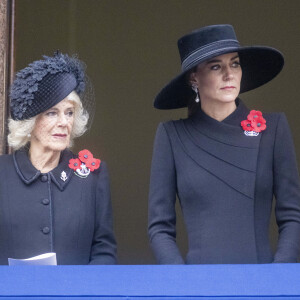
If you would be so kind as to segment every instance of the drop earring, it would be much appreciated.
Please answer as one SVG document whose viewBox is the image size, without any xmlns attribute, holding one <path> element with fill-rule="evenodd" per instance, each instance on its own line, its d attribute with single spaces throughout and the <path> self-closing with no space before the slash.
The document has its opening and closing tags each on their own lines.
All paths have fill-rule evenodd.
<svg viewBox="0 0 300 300">
<path fill-rule="evenodd" d="M 195 102 L 198 103 L 200 102 L 199 92 L 197 86 L 192 86 L 193 91 L 197 94 L 196 95 Z"/>
</svg>

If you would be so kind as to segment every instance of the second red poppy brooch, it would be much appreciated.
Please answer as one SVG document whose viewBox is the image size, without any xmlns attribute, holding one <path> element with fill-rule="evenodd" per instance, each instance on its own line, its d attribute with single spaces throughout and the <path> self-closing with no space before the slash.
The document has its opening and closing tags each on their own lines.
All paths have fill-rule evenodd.
<svg viewBox="0 0 300 300">
<path fill-rule="evenodd" d="M 248 136 L 258 136 L 260 132 L 265 130 L 267 126 L 266 125 L 266 121 L 263 117 L 261 111 L 251 110 L 247 117 L 247 120 L 243 120 L 241 123 L 241 125 L 244 130 L 244 134 Z"/>
<path fill-rule="evenodd" d="M 100 167 L 101 160 L 99 159 L 94 158 L 92 153 L 88 150 L 84 150 L 80 151 L 78 155 L 78 158 L 72 159 L 69 160 L 69 167 L 74 170 L 74 173 L 78 176 L 82 178 L 86 178 L 89 174 Z"/>
</svg>

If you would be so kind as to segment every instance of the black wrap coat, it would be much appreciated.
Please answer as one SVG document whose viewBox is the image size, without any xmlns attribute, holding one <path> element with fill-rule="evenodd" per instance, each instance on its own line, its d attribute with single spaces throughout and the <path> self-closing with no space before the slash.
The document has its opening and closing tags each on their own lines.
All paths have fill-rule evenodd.
<svg viewBox="0 0 300 300">
<path fill-rule="evenodd" d="M 70 159 L 76 157 L 69 149 L 62 152 L 59 165 L 49 173 L 41 174 L 31 163 L 25 150 L 20 150 L 11 155 L 4 155 L 0 157 L 0 264 L 8 264 L 8 258 L 26 258 L 49 252 L 56 252 L 58 264 L 116 264 L 116 244 L 113 232 L 109 179 L 105 162 L 101 162 L 100 168 L 91 173 L 85 178 L 78 177 L 68 165 Z M 62 180 L 62 171 L 66 176 Z"/>
<path fill-rule="evenodd" d="M 153 154 L 149 200 L 149 233 L 151 245 L 158 262 L 162 264 L 199 264 L 297 262 L 300 246 L 300 190 L 296 159 L 290 130 L 284 114 L 280 113 L 263 114 L 268 128 L 257 136 L 246 136 L 241 126 L 241 121 L 246 120 L 250 110 L 238 99 L 238 107 L 231 115 L 221 122 L 207 116 L 201 109 L 190 118 L 160 124 L 157 130 Z M 176 218 L 175 207 L 176 195 L 179 199 L 188 236 L 188 251 L 186 259 L 182 257 L 176 244 Z M 273 197 L 276 198 L 275 210 L 279 233 L 279 238 L 276 253 L 272 253 L 269 241 L 269 228 Z"/>
</svg>

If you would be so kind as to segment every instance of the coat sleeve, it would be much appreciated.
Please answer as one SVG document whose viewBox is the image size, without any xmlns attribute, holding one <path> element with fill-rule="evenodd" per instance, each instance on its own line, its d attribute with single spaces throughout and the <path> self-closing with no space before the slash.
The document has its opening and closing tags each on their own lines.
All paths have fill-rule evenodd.
<svg viewBox="0 0 300 300">
<path fill-rule="evenodd" d="M 176 244 L 176 213 L 175 209 L 176 195 L 176 174 L 173 153 L 169 138 L 166 130 L 164 124 L 159 124 L 157 131 L 154 146 L 152 162 L 150 182 L 148 224 L 148 230 L 151 246 L 155 256 L 159 264 L 183 264 L 184 262 Z"/>
<path fill-rule="evenodd" d="M 288 123 L 284 114 L 281 114 L 278 123 L 276 134 L 274 149 L 274 194 L 276 198 L 276 204 L 275 211 L 279 232 L 279 236 L 277 248 L 274 258 L 274 263 L 290 263 L 297 262 L 297 258 L 300 250 L 300 189 L 296 158 L 294 147 L 290 130 Z"/>
<path fill-rule="evenodd" d="M 105 162 L 101 162 L 100 171 L 98 177 L 96 196 L 95 228 L 93 241 L 91 251 L 90 264 L 104 265 L 105 264 L 116 264 L 116 243 L 113 230 L 113 222 L 112 209 L 110 195 L 110 186 L 109 177 L 107 169 Z"/>
</svg>

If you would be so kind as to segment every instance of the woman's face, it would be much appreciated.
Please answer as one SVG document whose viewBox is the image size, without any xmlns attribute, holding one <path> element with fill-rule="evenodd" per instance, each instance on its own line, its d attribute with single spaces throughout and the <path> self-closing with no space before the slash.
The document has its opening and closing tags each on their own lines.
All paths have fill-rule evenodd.
<svg viewBox="0 0 300 300">
<path fill-rule="evenodd" d="M 70 137 L 74 121 L 74 112 L 75 110 L 73 102 L 65 99 L 60 102 L 51 108 L 44 112 L 38 115 L 34 128 L 31 134 L 31 139 L 30 148 L 35 147 L 39 148 L 39 150 L 44 152 L 49 151 L 61 151 L 68 147 L 70 142 Z"/>
<path fill-rule="evenodd" d="M 198 65 L 196 71 L 190 74 L 190 81 L 192 85 L 197 86 L 200 95 L 201 103 L 206 102 L 206 104 L 211 105 L 230 103 L 234 101 L 238 97 L 240 90 L 240 86 L 242 75 L 242 70 L 240 64 L 238 53 L 230 53 L 218 56 L 211 59 Z"/>
</svg>

